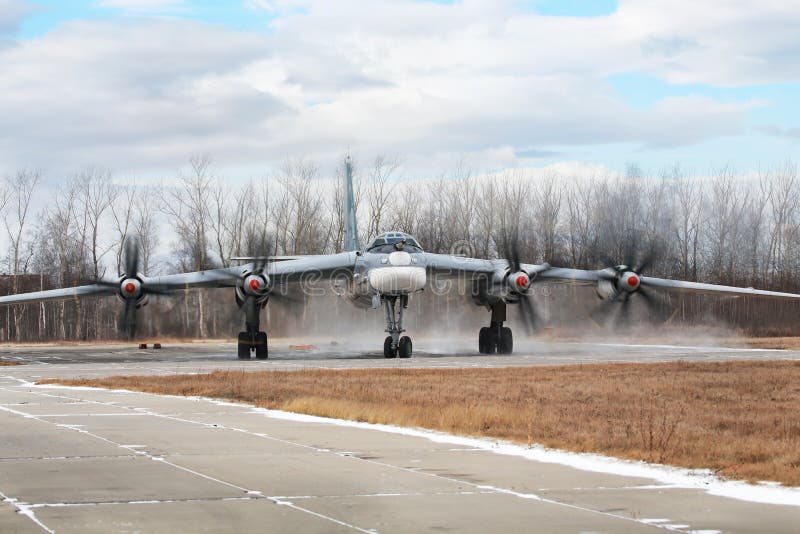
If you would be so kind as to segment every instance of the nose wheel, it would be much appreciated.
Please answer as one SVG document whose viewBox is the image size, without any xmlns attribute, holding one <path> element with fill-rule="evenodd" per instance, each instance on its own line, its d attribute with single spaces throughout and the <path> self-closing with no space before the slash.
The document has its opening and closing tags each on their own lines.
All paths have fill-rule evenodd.
<svg viewBox="0 0 800 534">
<path fill-rule="evenodd" d="M 411 338 L 407 336 L 401 337 L 396 347 L 393 347 L 393 338 L 390 336 L 386 336 L 384 343 L 384 357 L 388 359 L 399 357 L 400 358 L 410 358 L 413 353 L 413 344 Z"/>
<path fill-rule="evenodd" d="M 411 358 L 413 351 L 413 345 L 409 336 L 400 336 L 405 330 L 403 327 L 404 311 L 408 305 L 408 295 L 404 295 L 397 297 L 383 297 L 386 322 L 386 332 L 390 334 L 384 339 L 384 358 Z"/>
</svg>

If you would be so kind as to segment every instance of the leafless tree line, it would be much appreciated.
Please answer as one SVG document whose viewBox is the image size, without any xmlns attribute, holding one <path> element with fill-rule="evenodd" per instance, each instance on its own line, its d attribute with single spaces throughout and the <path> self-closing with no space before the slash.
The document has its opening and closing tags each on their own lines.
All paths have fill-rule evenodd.
<svg viewBox="0 0 800 534">
<path fill-rule="evenodd" d="M 384 230 L 399 229 L 415 235 L 427 251 L 465 253 L 481 257 L 501 257 L 516 244 L 524 261 L 580 268 L 598 268 L 653 256 L 648 275 L 795 292 L 800 291 L 800 189 L 796 164 L 789 162 L 761 173 L 741 175 L 726 166 L 707 176 L 695 176 L 678 167 L 651 176 L 632 164 L 621 176 L 566 176 L 527 169 L 479 176 L 462 163 L 434 178 L 403 181 L 399 159 L 381 155 L 372 160 L 355 162 L 355 191 L 362 245 Z M 132 235 L 138 236 L 143 273 L 198 270 L 226 266 L 237 256 L 315 254 L 341 251 L 344 232 L 344 168 L 331 177 L 323 176 L 317 164 L 305 159 L 288 160 L 269 178 L 233 185 L 216 173 L 209 157 L 194 157 L 186 171 L 159 187 L 115 180 L 107 169 L 87 168 L 52 189 L 45 188 L 41 172 L 24 168 L 6 177 L 0 200 L 6 236 L 4 291 L 10 293 L 69 286 L 117 276 L 123 269 L 123 244 Z M 118 337 L 118 302 L 109 298 L 0 308 L 0 338 L 8 340 L 97 339 Z M 189 337 L 229 336 L 239 330 L 241 319 L 230 291 L 194 291 L 168 298 L 156 297 L 149 307 L 146 335 Z M 293 324 L 315 320 L 326 309 L 310 312 L 303 305 L 291 312 L 270 315 L 270 330 L 291 330 Z M 746 320 L 741 299 L 738 305 L 719 304 L 731 320 Z M 423 314 L 434 310 L 434 304 L 420 309 Z"/>
</svg>

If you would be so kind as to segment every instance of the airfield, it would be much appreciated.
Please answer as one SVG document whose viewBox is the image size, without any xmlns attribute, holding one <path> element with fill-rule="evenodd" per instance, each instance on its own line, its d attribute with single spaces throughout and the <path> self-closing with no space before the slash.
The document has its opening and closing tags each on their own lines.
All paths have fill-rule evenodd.
<svg viewBox="0 0 800 534">
<path fill-rule="evenodd" d="M 217 369 L 278 370 L 389 367 L 487 367 L 621 362 L 700 361 L 780 359 L 800 360 L 800 351 L 750 349 L 719 346 L 600 342 L 533 342 L 517 345 L 514 356 L 480 356 L 469 342 L 419 340 L 411 360 L 386 360 L 372 345 L 346 347 L 318 339 L 311 350 L 292 350 L 288 339 L 272 342 L 269 361 L 235 360 L 235 346 L 229 343 L 165 344 L 164 348 L 141 350 L 128 345 L 0 347 L 0 358 L 23 364 L 0 369 L 0 532 L 221 532 L 417 532 L 421 531 L 654 532 L 796 532 L 800 519 L 800 507 L 742 500 L 632 471 L 622 475 L 522 457 L 465 440 L 298 416 L 272 414 L 245 406 L 206 399 L 169 397 L 123 391 L 33 386 L 42 379 L 205 372 Z"/>
</svg>

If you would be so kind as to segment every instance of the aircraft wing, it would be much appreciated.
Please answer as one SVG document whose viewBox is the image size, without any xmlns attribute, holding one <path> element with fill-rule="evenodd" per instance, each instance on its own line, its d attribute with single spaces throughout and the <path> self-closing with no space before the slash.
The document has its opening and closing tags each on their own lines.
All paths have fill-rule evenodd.
<svg viewBox="0 0 800 534">
<path fill-rule="evenodd" d="M 539 272 L 535 280 L 537 281 L 544 281 L 552 283 L 567 283 L 588 284 L 595 283 L 599 280 L 604 279 L 603 271 L 586 270 L 563 268 L 550 268 Z"/>
<path fill-rule="evenodd" d="M 491 260 L 471 258 L 453 255 L 429 253 L 424 253 L 425 266 L 429 274 L 436 278 L 442 279 L 455 278 L 473 278 L 490 275 L 507 264 L 503 261 L 499 263 Z"/>
<path fill-rule="evenodd" d="M 460 256 L 443 254 L 425 253 L 426 270 L 435 278 L 443 279 L 452 278 L 463 278 L 472 279 L 506 272 L 509 267 L 509 262 L 503 259 L 493 260 L 479 259 Z M 550 269 L 549 264 L 520 264 L 520 268 L 531 275 L 537 275 Z"/>
<path fill-rule="evenodd" d="M 266 274 L 276 283 L 314 282 L 323 278 L 332 279 L 340 275 L 351 276 L 353 272 L 357 256 L 355 252 L 345 252 L 335 254 L 295 257 L 297 258 L 268 264 L 265 270 Z"/>
<path fill-rule="evenodd" d="M 164 293 L 193 288 L 235 286 L 238 282 L 238 274 L 235 269 L 220 269 L 214 270 L 184 273 L 146 278 L 142 277 L 142 285 L 145 292 L 154 293 Z M 63 300 L 76 300 L 81 298 L 114 295 L 120 294 L 120 287 L 117 280 L 110 280 L 103 283 L 9 295 L 0 297 L 0 306 L 39 302 Z"/>
<path fill-rule="evenodd" d="M 240 272 L 243 268 L 237 267 L 232 268 L 208 270 L 175 274 L 143 278 L 144 286 L 149 290 L 157 292 L 168 292 L 196 288 L 232 287 L 237 285 L 239 281 Z"/>
<path fill-rule="evenodd" d="M 800 300 L 800 295 L 789 293 L 719 285 L 666 279 L 647 277 L 641 277 L 641 282 L 644 287 L 650 287 L 664 290 L 687 293 L 715 294 L 725 296 L 754 296 L 779 299 L 789 299 Z"/>
<path fill-rule="evenodd" d="M 736 297 L 741 296 L 755 296 L 768 298 L 800 300 L 800 295 L 796 294 L 730 286 L 667 279 L 641 276 L 641 285 L 644 287 L 681 293 L 694 293 Z M 602 280 L 614 280 L 616 275 L 614 271 L 608 269 L 598 270 L 589 270 L 558 268 L 551 268 L 546 270 L 539 272 L 535 280 L 538 282 L 592 284 Z"/>
<path fill-rule="evenodd" d="M 9 295 L 0 297 L 0 306 L 37 302 L 78 299 L 84 297 L 110 295 L 116 294 L 119 288 L 98 284 L 90 285 L 25 293 Z"/>
</svg>

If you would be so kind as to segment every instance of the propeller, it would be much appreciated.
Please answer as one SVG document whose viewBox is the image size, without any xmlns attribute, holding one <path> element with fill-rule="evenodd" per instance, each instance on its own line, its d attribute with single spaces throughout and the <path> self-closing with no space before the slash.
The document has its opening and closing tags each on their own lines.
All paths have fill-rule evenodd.
<svg viewBox="0 0 800 534">
<path fill-rule="evenodd" d="M 615 265 L 612 259 L 606 261 L 613 266 L 606 270 L 610 272 L 607 280 L 612 283 L 615 294 L 600 305 L 598 313 L 606 315 L 605 323 L 613 321 L 625 325 L 630 324 L 630 304 L 633 296 L 638 295 L 651 313 L 655 314 L 659 312 L 659 304 L 654 293 L 642 284 L 642 275 L 653 263 L 657 257 L 656 247 L 652 247 L 644 254 L 637 254 L 635 249 L 632 245 L 626 249 L 623 264 Z M 612 308 L 619 303 L 619 308 L 612 314 Z M 638 255 L 638 262 L 633 266 Z"/>
<path fill-rule="evenodd" d="M 118 321 L 119 329 L 124 332 L 129 339 L 135 338 L 137 326 L 137 310 L 143 305 L 145 297 L 149 294 L 165 294 L 165 292 L 152 288 L 146 288 L 143 279 L 139 273 L 141 251 L 139 241 L 136 236 L 128 236 L 123 244 L 122 262 L 123 272 L 117 280 L 100 279 L 91 283 L 116 289 L 124 302 L 124 306 Z"/>
<path fill-rule="evenodd" d="M 528 334 L 533 334 L 540 323 L 539 314 L 538 314 L 533 300 L 528 292 L 531 282 L 530 276 L 527 272 L 523 271 L 521 266 L 519 241 L 516 237 L 512 240 L 506 242 L 506 254 L 509 267 L 509 271 L 510 283 L 514 284 L 512 290 L 519 298 L 518 302 L 521 317 L 525 328 Z"/>
<path fill-rule="evenodd" d="M 260 243 L 253 258 L 253 265 L 251 269 L 244 273 L 242 283 L 237 290 L 237 302 L 240 310 L 244 311 L 247 306 L 255 300 L 261 302 L 266 297 L 292 304 L 301 303 L 302 299 L 287 293 L 274 285 L 265 271 L 270 263 L 272 258 L 267 250 L 268 246 L 266 243 Z"/>
</svg>

